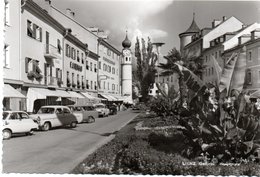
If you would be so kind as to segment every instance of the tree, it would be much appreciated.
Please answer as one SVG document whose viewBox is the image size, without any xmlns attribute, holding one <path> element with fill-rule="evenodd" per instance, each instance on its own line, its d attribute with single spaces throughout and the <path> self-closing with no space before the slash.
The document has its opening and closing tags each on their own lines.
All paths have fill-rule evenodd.
<svg viewBox="0 0 260 177">
<path fill-rule="evenodd" d="M 147 47 L 145 41 L 142 37 L 141 42 L 141 46 L 139 40 L 137 36 L 136 40 L 135 49 L 135 56 L 137 59 L 137 70 L 135 76 L 135 77 L 137 80 L 138 84 L 137 84 L 140 88 L 141 93 L 143 101 L 147 101 L 148 97 L 149 87 L 150 89 L 151 84 L 153 84 L 155 80 L 155 72 L 156 74 L 155 64 L 158 59 L 157 55 L 151 51 L 153 50 L 152 44 L 150 39 L 148 36 Z"/>
<path fill-rule="evenodd" d="M 182 56 L 179 51 L 175 48 L 173 48 L 168 52 L 167 56 L 163 57 L 167 60 L 167 63 L 163 64 L 164 63 L 160 63 L 159 67 L 163 69 L 162 75 L 167 75 L 178 74 L 179 78 L 178 77 L 178 81 L 180 96 L 180 100 L 181 106 L 183 103 L 187 98 L 187 88 L 186 86 L 183 78 L 183 74 L 178 66 L 178 65 L 183 66 L 187 68 L 195 74 L 201 78 L 202 76 L 203 71 L 204 67 L 202 61 L 203 63 L 202 57 L 192 56 L 189 55 L 189 54 Z"/>
</svg>

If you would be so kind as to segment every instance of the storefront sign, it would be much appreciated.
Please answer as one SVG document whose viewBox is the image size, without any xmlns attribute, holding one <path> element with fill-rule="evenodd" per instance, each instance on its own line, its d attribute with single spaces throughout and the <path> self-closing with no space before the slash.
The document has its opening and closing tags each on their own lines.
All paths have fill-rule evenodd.
<svg viewBox="0 0 260 177">
<path fill-rule="evenodd" d="M 77 70 L 81 72 L 82 70 L 82 66 L 79 65 L 75 63 L 71 62 L 70 63 L 70 67 L 73 69 Z"/>
</svg>

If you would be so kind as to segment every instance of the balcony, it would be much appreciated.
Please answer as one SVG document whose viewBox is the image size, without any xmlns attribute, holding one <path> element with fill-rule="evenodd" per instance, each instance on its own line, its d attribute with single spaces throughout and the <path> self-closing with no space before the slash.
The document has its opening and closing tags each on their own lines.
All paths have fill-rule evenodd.
<svg viewBox="0 0 260 177">
<path fill-rule="evenodd" d="M 60 49 L 59 49 L 56 47 L 50 44 L 46 44 L 45 47 L 44 56 L 45 58 L 54 59 L 61 59 L 61 54 L 62 56 L 61 52 L 62 52 L 60 47 Z"/>
</svg>

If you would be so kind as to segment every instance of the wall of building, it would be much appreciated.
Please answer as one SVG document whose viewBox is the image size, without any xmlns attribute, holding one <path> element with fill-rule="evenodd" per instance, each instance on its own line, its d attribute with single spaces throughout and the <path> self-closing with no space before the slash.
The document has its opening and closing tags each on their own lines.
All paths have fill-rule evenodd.
<svg viewBox="0 0 260 177">
<path fill-rule="evenodd" d="M 95 35 L 89 31 L 88 31 L 86 27 L 79 23 L 74 19 L 66 15 L 66 12 L 63 12 L 52 6 L 51 10 L 51 14 L 53 18 L 60 22 L 65 28 L 69 28 L 72 30 L 72 34 L 83 42 L 88 44 L 88 49 L 92 51 L 93 52 L 97 53 L 97 42 L 98 36 Z"/>
<path fill-rule="evenodd" d="M 121 64 L 120 59 L 120 55 L 107 46 L 100 44 L 99 47 L 99 56 L 100 56 L 98 65 L 99 69 L 99 75 L 102 79 L 103 76 L 107 76 L 105 80 L 100 80 L 100 85 L 99 92 L 104 93 L 110 94 L 121 95 L 120 88 L 120 70 Z M 131 75 L 130 73 L 128 72 L 129 75 Z"/>
<path fill-rule="evenodd" d="M 6 40 L 4 42 L 7 47 L 6 50 L 6 61 L 5 61 L 4 57 L 2 61 L 3 63 L 3 78 L 6 80 L 10 80 L 21 81 L 20 72 L 21 74 L 20 67 L 20 37 L 20 17 L 21 9 L 20 11 L 21 1 L 6 0 L 7 4 L 6 5 L 8 9 L 6 9 L 6 23 L 4 31 L 5 33 L 4 39 Z"/>
<path fill-rule="evenodd" d="M 253 43 L 246 45 L 247 65 L 247 73 L 246 78 L 247 76 L 246 83 L 246 88 L 250 90 L 258 90 L 260 87 L 260 40 L 258 39 Z M 249 73 L 251 73 L 251 80 L 249 74 Z"/>
<path fill-rule="evenodd" d="M 85 50 L 76 45 L 70 41 L 66 39 L 65 40 L 64 44 L 65 50 L 64 60 L 64 80 L 66 84 L 66 87 L 73 88 L 77 90 L 81 90 L 86 88 L 86 59 Z M 70 81 L 70 85 L 68 85 L 68 80 Z M 75 53 L 73 52 L 71 51 L 75 51 Z"/>
<path fill-rule="evenodd" d="M 245 34 L 250 34 L 251 32 L 252 31 L 258 28 L 260 28 L 260 24 L 256 23 L 253 24 L 247 27 L 246 28 L 235 35 L 230 39 L 223 43 L 224 47 L 224 50 L 227 50 L 238 45 L 238 39 L 237 41 L 238 37 L 239 37 Z"/>
<path fill-rule="evenodd" d="M 226 20 L 218 26 L 216 27 L 203 37 L 203 49 L 211 47 L 210 46 L 210 41 L 222 35 L 227 32 L 231 32 L 239 30 L 242 26 L 244 24 L 233 16 Z"/>
<path fill-rule="evenodd" d="M 205 67 L 203 74 L 202 79 L 204 82 L 205 83 L 209 83 L 216 84 L 218 80 L 218 78 L 215 63 L 214 65 L 213 57 L 215 60 L 222 69 L 224 68 L 224 61 L 221 56 L 223 51 L 224 51 L 223 48 L 224 48 L 223 45 L 218 45 L 218 46 L 210 48 L 203 52 L 203 56 L 202 56 L 204 61 L 203 63 Z"/>
<path fill-rule="evenodd" d="M 27 83 L 33 84 L 48 85 L 51 81 L 51 75 L 55 78 L 56 76 L 56 68 L 63 69 L 62 62 L 62 52 L 63 54 L 62 48 L 59 53 L 57 44 L 59 40 L 62 47 L 63 35 L 55 29 L 50 25 L 46 23 L 44 19 L 42 19 L 31 13 L 26 10 L 24 10 L 22 14 L 21 21 L 21 60 L 20 58 L 21 64 L 21 72 L 22 80 Z M 31 80 L 27 77 L 28 73 L 32 70 L 32 60 L 36 60 L 43 76 L 43 78 L 39 81 L 35 79 Z M 41 36 L 38 32 L 36 39 L 28 35 L 28 20 L 33 24 L 37 25 L 41 30 Z M 46 51 L 46 47 L 49 47 L 49 51 L 53 54 L 54 59 L 46 58 L 47 53 Z M 28 69 L 26 72 L 26 58 L 32 59 L 28 65 Z M 49 45 L 45 44 L 48 42 L 46 41 L 47 31 L 49 35 Z M 49 66 L 45 73 L 45 67 L 46 63 Z"/>
<path fill-rule="evenodd" d="M 98 60 L 93 58 L 89 56 L 87 58 L 88 65 L 87 63 L 88 67 L 88 69 L 86 69 L 86 82 L 88 83 L 89 87 L 86 88 L 88 92 L 92 94 L 93 96 L 97 96 L 98 85 L 97 81 L 98 67 Z M 91 84 L 92 82 L 92 86 L 91 88 Z M 91 68 L 92 65 L 92 70 Z"/>
</svg>

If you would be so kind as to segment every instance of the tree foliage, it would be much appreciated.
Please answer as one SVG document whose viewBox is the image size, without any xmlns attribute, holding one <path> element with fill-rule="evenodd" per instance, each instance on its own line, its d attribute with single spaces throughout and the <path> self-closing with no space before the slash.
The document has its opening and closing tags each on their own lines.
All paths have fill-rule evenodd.
<svg viewBox="0 0 260 177">
<path fill-rule="evenodd" d="M 146 43 L 144 39 L 142 37 L 141 42 L 140 42 L 139 38 L 136 38 L 135 49 L 135 56 L 137 59 L 137 69 L 136 73 L 134 77 L 137 80 L 138 84 L 137 84 L 140 88 L 142 97 L 145 102 L 147 99 L 150 86 L 154 83 L 156 70 L 155 67 L 155 65 L 158 59 L 158 56 L 154 53 L 152 52 L 153 48 L 150 38 L 148 36 L 147 46 L 146 48 Z"/>
</svg>

